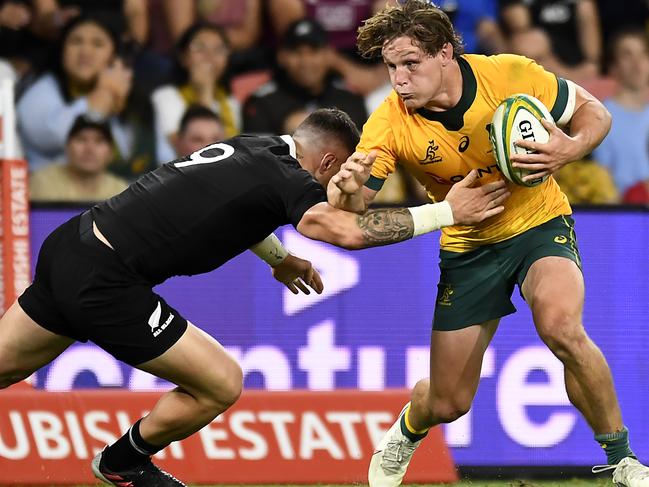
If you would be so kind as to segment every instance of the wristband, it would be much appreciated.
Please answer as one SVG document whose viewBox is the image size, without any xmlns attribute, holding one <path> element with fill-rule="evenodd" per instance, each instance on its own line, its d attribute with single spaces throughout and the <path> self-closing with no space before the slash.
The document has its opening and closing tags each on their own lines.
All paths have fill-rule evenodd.
<svg viewBox="0 0 649 487">
<path fill-rule="evenodd" d="M 446 200 L 439 203 L 434 203 L 408 208 L 413 218 L 414 230 L 413 237 L 419 235 L 437 230 L 443 227 L 452 226 L 454 222 L 452 210 L 450 205 Z"/>
<path fill-rule="evenodd" d="M 272 267 L 279 265 L 285 260 L 289 253 L 283 246 L 280 240 L 273 234 L 270 235 L 260 242 L 250 247 L 250 250 Z"/>
</svg>

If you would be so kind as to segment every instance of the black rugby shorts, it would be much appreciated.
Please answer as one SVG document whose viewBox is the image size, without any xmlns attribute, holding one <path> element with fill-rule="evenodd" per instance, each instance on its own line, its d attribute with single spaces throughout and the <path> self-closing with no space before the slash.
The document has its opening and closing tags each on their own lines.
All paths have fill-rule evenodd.
<svg viewBox="0 0 649 487">
<path fill-rule="evenodd" d="M 158 357 L 176 343 L 187 328 L 187 321 L 161 297 L 153 292 L 151 283 L 123 263 L 114 251 L 98 240 L 92 231 L 92 219 L 89 211 L 71 219 L 52 232 L 44 242 L 40 250 L 33 282 L 18 299 L 20 305 L 27 314 L 42 327 L 57 334 L 67 336 L 81 342 L 92 341 L 119 360 L 134 366 Z"/>
</svg>

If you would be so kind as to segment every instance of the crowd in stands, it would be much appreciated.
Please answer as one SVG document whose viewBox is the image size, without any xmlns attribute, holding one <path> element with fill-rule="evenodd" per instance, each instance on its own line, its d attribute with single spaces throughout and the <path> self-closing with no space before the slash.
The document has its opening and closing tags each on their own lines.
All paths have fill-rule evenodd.
<svg viewBox="0 0 649 487">
<path fill-rule="evenodd" d="M 241 133 L 288 134 L 315 108 L 335 106 L 348 112 L 359 128 L 392 88 L 381 59 L 363 60 L 355 50 L 356 28 L 373 12 L 399 0 L 0 0 L 0 77 L 15 81 L 16 117 L 22 150 L 30 168 L 32 201 L 94 201 L 112 196 L 145 172 L 203 146 Z M 579 83 L 604 102 L 614 118 L 611 132 L 589 159 L 570 164 L 554 175 L 573 204 L 649 204 L 649 0 L 436 0 L 436 4 L 445 10 L 462 36 L 466 52 L 484 54 L 513 53 L 526 55 L 556 74 Z M 426 193 L 406 173 L 396 172 L 379 194 L 379 203 L 399 203 L 426 200 Z"/>
</svg>

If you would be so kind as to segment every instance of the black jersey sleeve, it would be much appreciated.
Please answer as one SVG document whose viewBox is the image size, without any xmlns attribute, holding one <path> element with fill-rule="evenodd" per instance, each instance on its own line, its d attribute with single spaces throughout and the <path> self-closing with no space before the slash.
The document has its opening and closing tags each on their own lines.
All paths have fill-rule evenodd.
<svg viewBox="0 0 649 487">
<path fill-rule="evenodd" d="M 283 195 L 289 221 L 292 225 L 296 228 L 306 211 L 316 204 L 327 200 L 326 191 L 312 176 L 305 171 L 300 171 L 294 174 Z"/>
</svg>

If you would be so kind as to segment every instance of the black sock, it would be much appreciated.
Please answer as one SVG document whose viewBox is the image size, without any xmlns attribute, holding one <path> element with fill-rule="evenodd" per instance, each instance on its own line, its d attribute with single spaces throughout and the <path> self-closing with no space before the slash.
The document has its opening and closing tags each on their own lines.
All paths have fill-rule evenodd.
<svg viewBox="0 0 649 487">
<path fill-rule="evenodd" d="M 113 444 L 106 448 L 102 456 L 102 462 L 108 469 L 114 472 L 123 472 L 148 461 L 150 457 L 165 447 L 153 445 L 143 439 L 139 431 L 140 419 L 120 438 Z"/>
</svg>

